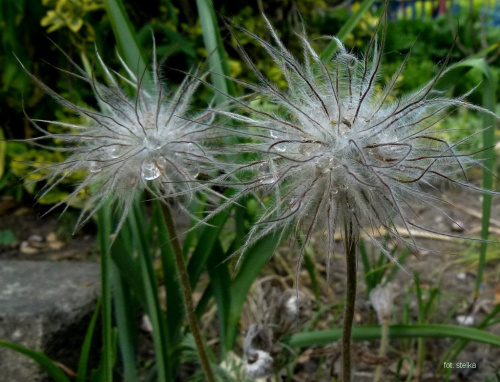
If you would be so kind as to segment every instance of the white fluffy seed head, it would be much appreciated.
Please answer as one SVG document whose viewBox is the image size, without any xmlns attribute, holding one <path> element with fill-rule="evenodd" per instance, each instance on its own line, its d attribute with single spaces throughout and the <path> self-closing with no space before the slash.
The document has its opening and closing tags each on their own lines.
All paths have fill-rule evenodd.
<svg viewBox="0 0 500 382">
<path fill-rule="evenodd" d="M 81 115 L 84 122 L 80 125 L 57 121 L 30 120 L 34 126 L 45 135 L 39 139 L 57 139 L 61 141 L 65 150 L 70 154 L 64 162 L 42 168 L 50 174 L 46 176 L 47 184 L 42 191 L 42 197 L 63 179 L 73 173 L 84 171 L 87 175 L 64 202 L 67 202 L 92 185 L 91 195 L 83 210 L 77 225 L 83 224 L 99 207 L 108 196 L 119 203 L 121 218 L 120 226 L 126 216 L 135 194 L 147 188 L 158 198 L 190 198 L 199 190 L 211 192 L 209 188 L 197 182 L 199 173 L 211 173 L 215 154 L 206 144 L 212 134 L 209 126 L 214 118 L 211 109 L 194 115 L 189 111 L 191 99 L 199 81 L 193 76 L 188 77 L 175 91 L 167 92 L 155 59 L 153 63 L 153 84 L 147 88 L 143 77 L 138 78 L 120 58 L 127 76 L 123 76 L 108 69 L 96 51 L 96 60 L 105 74 L 106 84 L 100 83 L 71 60 L 77 71 L 74 76 L 86 82 L 92 89 L 101 109 L 97 111 L 77 105 L 65 99 L 31 75 L 37 84 L 62 105 Z M 60 134 L 51 134 L 41 124 L 55 124 L 67 128 L 67 132 Z M 123 83 L 133 89 L 134 94 L 130 96 L 119 84 Z"/>
<path fill-rule="evenodd" d="M 423 185 L 431 185 L 443 181 L 481 192 L 488 192 L 468 183 L 464 173 L 468 167 L 481 164 L 471 156 L 459 154 L 459 148 L 468 138 L 458 142 L 447 142 L 436 126 L 449 108 L 464 107 L 488 112 L 465 102 L 465 96 L 454 99 L 447 98 L 434 88 L 439 78 L 449 70 L 443 67 L 435 78 L 418 90 L 395 100 L 390 95 L 407 59 L 382 90 L 378 87 L 382 47 L 373 38 L 364 56 L 360 58 L 348 52 L 338 39 L 333 38 L 338 47 L 336 56 L 329 62 L 323 63 L 305 36 L 300 36 L 304 48 L 303 59 L 299 60 L 287 50 L 269 23 L 267 24 L 275 43 L 269 43 L 249 32 L 244 31 L 258 41 L 278 65 L 287 83 L 286 90 L 281 90 L 260 72 L 244 51 L 245 58 L 260 80 L 260 85 L 248 85 L 259 97 L 275 107 L 274 113 L 245 100 L 236 101 L 246 114 L 226 113 L 244 126 L 237 131 L 243 136 L 252 136 L 252 142 L 240 149 L 259 155 L 259 160 L 240 166 L 243 173 L 253 170 L 253 178 L 244 182 L 241 187 L 241 194 L 258 193 L 266 195 L 272 200 L 247 238 L 247 246 L 269 233 L 290 227 L 299 227 L 305 234 L 306 244 L 314 231 L 325 231 L 327 252 L 331 254 L 335 232 L 343 233 L 346 226 L 372 237 L 387 233 L 415 249 L 419 249 L 412 233 L 416 229 L 426 229 L 418 223 L 419 217 L 409 206 L 416 201 L 441 211 L 440 206 L 445 201 L 427 193 Z"/>
<path fill-rule="evenodd" d="M 273 371 L 273 365 L 274 361 L 271 355 L 267 352 L 262 350 L 256 349 L 252 349 L 246 356 L 245 368 L 244 366 L 246 376 L 251 379 L 269 378 Z"/>
</svg>

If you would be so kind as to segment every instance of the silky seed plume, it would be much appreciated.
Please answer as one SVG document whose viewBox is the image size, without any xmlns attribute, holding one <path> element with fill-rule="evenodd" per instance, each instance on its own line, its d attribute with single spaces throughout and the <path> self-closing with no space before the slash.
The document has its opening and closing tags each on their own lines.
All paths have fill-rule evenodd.
<svg viewBox="0 0 500 382">
<path fill-rule="evenodd" d="M 452 184 L 478 193 L 499 194 L 471 184 L 465 175 L 468 168 L 482 165 L 473 155 L 460 153 L 460 146 L 481 131 L 454 142 L 447 141 L 438 127 L 439 122 L 453 109 L 462 107 L 492 114 L 465 101 L 470 92 L 457 98 L 448 98 L 435 88 L 439 79 L 454 67 L 446 67 L 448 58 L 434 79 L 417 90 L 395 99 L 392 94 L 397 79 L 406 67 L 408 57 L 380 91 L 380 75 L 385 29 L 379 43 L 375 33 L 364 55 L 360 58 L 346 49 L 337 37 L 329 37 L 337 44 L 337 53 L 329 62 L 323 62 L 313 48 L 305 33 L 299 35 L 303 48 L 303 59 L 298 59 L 286 48 L 267 19 L 265 20 L 273 42 L 269 42 L 232 23 L 233 28 L 242 31 L 259 43 L 279 67 L 286 82 L 285 89 L 280 88 L 261 72 L 234 36 L 247 63 L 258 79 L 258 85 L 238 81 L 254 93 L 254 99 L 235 99 L 235 111 L 223 113 L 238 123 L 233 132 L 251 140 L 236 149 L 254 155 L 248 155 L 252 160 L 239 164 L 240 182 L 235 182 L 240 191 L 235 199 L 247 194 L 260 195 L 266 207 L 249 234 L 243 250 L 264 236 L 293 228 L 303 234 L 302 252 L 314 232 L 325 232 L 325 252 L 332 253 L 336 233 L 357 232 L 371 239 L 378 248 L 391 258 L 393 257 L 375 238 L 388 235 L 416 251 L 421 249 L 414 234 L 418 230 L 449 236 L 453 235 L 425 227 L 412 205 L 422 203 L 452 220 L 442 207 L 450 203 L 428 190 L 440 183 Z"/>
<path fill-rule="evenodd" d="M 83 171 L 86 175 L 69 196 L 54 208 L 75 198 L 83 191 L 90 190 L 91 195 L 83 208 L 76 226 L 82 225 L 110 197 L 113 202 L 118 202 L 117 210 L 121 213 L 119 228 L 126 217 L 135 195 L 146 188 L 160 199 L 175 198 L 182 209 L 182 200 L 191 200 L 199 190 L 209 195 L 216 192 L 196 180 L 201 172 L 208 174 L 214 171 L 216 153 L 207 142 L 213 135 L 211 125 L 214 115 L 211 109 L 195 113 L 191 111 L 190 105 L 199 82 L 189 75 L 175 90 L 169 91 L 163 81 L 153 47 L 152 86 L 146 87 L 144 78 L 148 73 L 137 76 L 119 56 L 125 75 L 109 69 L 96 50 L 96 62 L 104 74 L 106 83 L 101 83 L 94 77 L 94 73 L 89 74 L 66 55 L 77 71 L 70 74 L 90 86 L 100 107 L 100 111 L 78 105 L 64 98 L 30 74 L 31 78 L 48 94 L 64 107 L 68 108 L 83 118 L 80 125 L 61 121 L 37 120 L 28 118 L 35 128 L 44 134 L 30 140 L 39 146 L 42 140 L 58 139 L 62 144 L 62 150 L 69 154 L 64 162 L 42 167 L 46 183 L 39 197 L 48 193 L 64 179 L 74 173 Z M 53 124 L 66 128 L 65 133 L 51 133 L 42 125 Z M 124 86 L 133 89 L 133 97 L 129 96 Z"/>
</svg>

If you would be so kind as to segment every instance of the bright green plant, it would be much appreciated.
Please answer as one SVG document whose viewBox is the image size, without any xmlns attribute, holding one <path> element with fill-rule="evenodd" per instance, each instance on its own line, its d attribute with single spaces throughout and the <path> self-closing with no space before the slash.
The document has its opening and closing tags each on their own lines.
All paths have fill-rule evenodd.
<svg viewBox="0 0 500 382">
<path fill-rule="evenodd" d="M 70 33 L 70 38 L 75 46 L 82 49 L 85 43 L 93 42 L 95 38 L 95 31 L 91 24 L 85 20 L 86 14 L 103 8 L 103 0 L 43 0 L 42 3 L 44 6 L 49 8 L 40 23 L 42 27 L 47 27 L 47 32 L 50 33 L 63 28 L 67 28 Z"/>
</svg>

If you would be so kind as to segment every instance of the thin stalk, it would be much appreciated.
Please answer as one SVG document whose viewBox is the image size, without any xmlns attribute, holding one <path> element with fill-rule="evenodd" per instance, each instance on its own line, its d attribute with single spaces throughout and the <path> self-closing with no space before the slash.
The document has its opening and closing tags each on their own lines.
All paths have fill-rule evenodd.
<svg viewBox="0 0 500 382">
<path fill-rule="evenodd" d="M 110 221 L 107 219 L 109 208 L 108 202 L 100 209 L 98 213 L 98 232 L 101 254 L 101 272 L 102 316 L 102 333 L 103 337 L 102 358 L 102 381 L 107 382 L 112 382 L 113 378 L 113 373 L 112 324 L 112 306 L 111 279 L 111 255 L 110 251 L 111 243 L 110 237 L 111 233 Z"/>
<path fill-rule="evenodd" d="M 168 205 L 164 204 L 162 210 L 169 235 L 172 238 L 171 243 L 178 273 L 179 273 L 183 298 L 189 325 L 195 342 L 201 365 L 208 382 L 217 382 L 211 368 L 199 327 L 195 312 L 191 288 L 184 258 L 181 246 L 179 242 L 171 211 Z"/>
<path fill-rule="evenodd" d="M 381 357 L 385 357 L 387 351 L 388 339 L 388 332 L 389 320 L 384 318 L 381 325 L 382 329 L 381 339 L 379 351 L 379 356 Z M 382 365 L 378 365 L 376 369 L 375 378 L 374 377 L 374 382 L 379 382 L 380 380 L 382 369 Z"/>
<path fill-rule="evenodd" d="M 423 338 L 418 338 L 417 341 L 417 368 L 416 366 L 417 374 L 417 380 L 421 382 L 422 378 L 425 358 L 425 339 Z"/>
<path fill-rule="evenodd" d="M 352 221 L 345 227 L 346 270 L 346 297 L 344 311 L 344 318 L 342 336 L 342 382 L 351 382 L 351 336 L 354 317 L 356 292 L 357 283 L 356 276 L 357 271 L 356 252 L 356 245 L 358 241 L 358 236 L 354 233 Z"/>
<path fill-rule="evenodd" d="M 417 341 L 417 359 L 416 376 L 418 381 L 421 381 L 422 377 L 425 357 L 425 338 L 419 337 Z M 414 274 L 417 293 L 418 307 L 419 311 L 418 316 L 418 324 L 423 324 L 424 322 L 425 310 L 422 292 L 418 274 L 416 271 Z"/>
</svg>

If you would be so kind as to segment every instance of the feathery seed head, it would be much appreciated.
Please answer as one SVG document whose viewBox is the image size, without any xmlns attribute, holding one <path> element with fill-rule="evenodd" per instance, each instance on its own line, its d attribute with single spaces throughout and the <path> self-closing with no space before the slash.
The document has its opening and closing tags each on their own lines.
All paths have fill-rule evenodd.
<svg viewBox="0 0 500 382">
<path fill-rule="evenodd" d="M 45 167 L 47 184 L 42 191 L 42 195 L 48 192 L 71 173 L 83 170 L 88 174 L 67 199 L 74 198 L 78 193 L 92 185 L 92 193 L 83 210 L 77 225 L 81 224 L 96 211 L 108 195 L 121 204 L 122 222 L 126 216 L 135 194 L 144 189 L 148 189 L 161 198 L 186 196 L 191 198 L 196 190 L 209 189 L 195 181 L 200 171 L 209 172 L 214 152 L 203 144 L 212 135 L 208 127 L 214 117 L 210 110 L 191 116 L 189 110 L 191 99 L 199 81 L 187 79 L 174 91 L 167 91 L 161 80 L 161 74 L 155 58 L 153 61 L 153 86 L 146 88 L 142 78 L 138 78 L 120 58 L 127 75 L 122 75 L 109 69 L 96 51 L 96 58 L 105 76 L 107 84 L 102 84 L 67 57 L 77 70 L 73 75 L 90 85 L 102 111 L 79 106 L 65 99 L 31 75 L 35 82 L 62 105 L 81 115 L 85 122 L 79 125 L 64 122 L 30 119 L 33 125 L 45 135 L 34 139 L 35 143 L 42 139 L 59 139 L 64 146 L 63 150 L 70 154 L 64 162 Z M 68 129 L 66 133 L 54 134 L 41 127 L 41 123 L 58 125 Z M 135 95 L 131 98 L 119 83 L 124 83 L 133 89 Z"/>
<path fill-rule="evenodd" d="M 246 357 L 246 361 L 244 369 L 245 371 L 246 377 L 254 380 L 257 379 L 263 379 L 268 378 L 272 375 L 273 369 L 273 365 L 274 361 L 271 355 L 267 352 L 262 350 L 256 349 L 252 349 Z"/>
<path fill-rule="evenodd" d="M 259 85 L 244 84 L 276 109 L 273 113 L 245 100 L 237 100 L 247 114 L 225 113 L 245 126 L 238 130 L 242 136 L 252 136 L 252 142 L 245 145 L 244 150 L 259 154 L 259 160 L 241 166 L 242 171 L 254 170 L 254 178 L 244 183 L 240 193 L 264 192 L 272 201 L 248 236 L 247 246 L 268 233 L 292 226 L 302 229 L 308 242 L 313 231 L 324 231 L 327 235 L 326 247 L 331 254 L 335 232 L 342 232 L 347 227 L 372 237 L 387 233 L 414 248 L 419 248 L 412 234 L 415 229 L 427 229 L 418 224 L 419 217 L 409 206 L 416 201 L 437 209 L 447 216 L 439 206 L 445 201 L 426 192 L 421 186 L 433 184 L 437 181 L 445 181 L 480 192 L 488 192 L 468 183 L 465 177 L 465 169 L 480 163 L 471 156 L 459 154 L 458 149 L 468 138 L 458 142 L 447 142 L 436 127 L 447 109 L 461 107 L 487 111 L 467 103 L 464 96 L 454 99 L 447 98 L 434 88 L 438 79 L 449 70 L 443 67 L 435 78 L 418 90 L 395 100 L 390 96 L 397 79 L 402 72 L 408 57 L 381 92 L 378 87 L 383 39 L 381 45 L 373 38 L 364 57 L 360 58 L 349 52 L 337 38 L 333 38 L 338 47 L 337 55 L 329 62 L 323 63 L 305 36 L 299 36 L 304 48 L 303 60 L 299 60 L 288 51 L 268 21 L 268 28 L 275 44 L 270 43 L 247 31 L 268 53 L 279 67 L 287 83 L 286 90 L 281 90 L 258 70 L 243 50 L 244 57 L 260 81 Z"/>
</svg>

